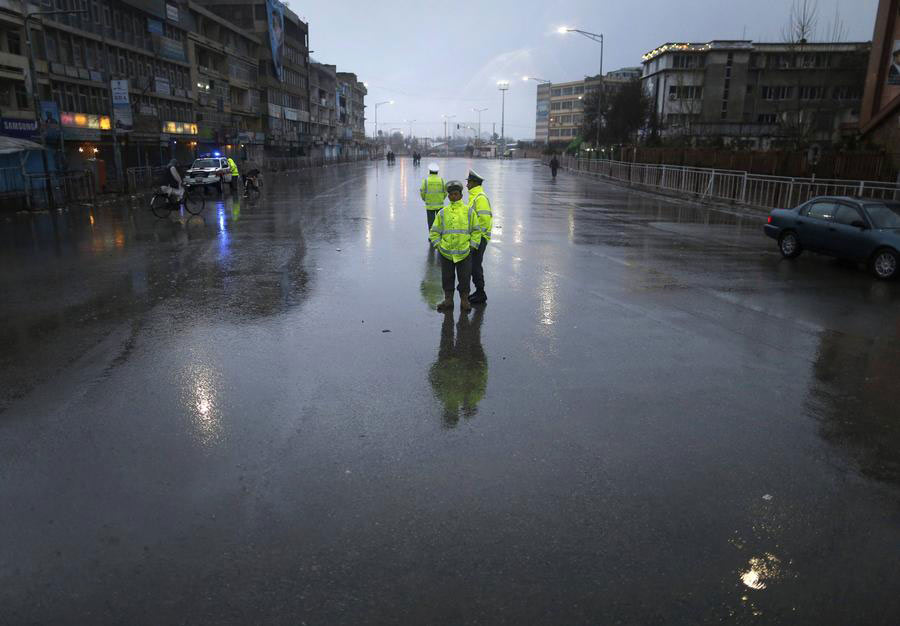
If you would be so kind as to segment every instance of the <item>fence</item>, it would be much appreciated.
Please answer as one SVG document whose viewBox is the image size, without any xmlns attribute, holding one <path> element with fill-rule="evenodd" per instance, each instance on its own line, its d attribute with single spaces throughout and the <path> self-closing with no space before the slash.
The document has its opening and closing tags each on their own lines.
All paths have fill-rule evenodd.
<svg viewBox="0 0 900 626">
<path fill-rule="evenodd" d="M 835 179 L 897 181 L 897 172 L 894 162 L 900 162 L 900 154 L 888 154 L 865 152 L 826 152 L 813 155 L 811 151 L 752 151 L 706 148 L 688 148 L 632 146 L 624 146 L 617 156 L 623 161 L 651 164 L 703 168 L 722 170 L 741 170 L 752 174 Z"/>
<path fill-rule="evenodd" d="M 874 181 L 835 180 L 758 175 L 742 171 L 663 165 L 656 165 L 607 160 L 595 160 L 563 157 L 561 165 L 568 170 L 598 176 L 634 185 L 723 202 L 753 206 L 765 209 L 795 206 L 811 198 L 822 195 L 841 196 L 855 196 L 876 199 L 900 200 L 900 188 L 897 184 Z"/>
<path fill-rule="evenodd" d="M 50 206 L 61 207 L 77 203 L 91 203 L 94 199 L 93 177 L 90 172 L 79 171 L 45 174 L 24 174 L 20 168 L 0 168 L 0 203 L 4 210 L 37 210 L 49 208 Z"/>
</svg>

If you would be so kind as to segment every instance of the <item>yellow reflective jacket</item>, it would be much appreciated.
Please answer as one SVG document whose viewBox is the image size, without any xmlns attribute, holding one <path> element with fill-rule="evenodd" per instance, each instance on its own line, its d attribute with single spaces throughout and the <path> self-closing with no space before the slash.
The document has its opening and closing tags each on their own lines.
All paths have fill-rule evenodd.
<svg viewBox="0 0 900 626">
<path fill-rule="evenodd" d="M 233 159 L 229 157 L 227 160 L 230 168 L 230 171 L 233 177 L 238 177 L 239 175 L 238 167 Z"/>
<path fill-rule="evenodd" d="M 490 202 L 480 185 L 469 190 L 469 195 L 468 206 L 475 211 L 482 238 L 488 241 L 491 239 L 492 223 L 492 211 Z"/>
<path fill-rule="evenodd" d="M 474 210 L 460 200 L 444 207 L 437 213 L 429 234 L 429 238 L 432 243 L 445 258 L 458 262 L 466 258 L 469 254 L 472 248 L 476 248 L 480 245 L 482 233 L 479 227 Z"/>
<path fill-rule="evenodd" d="M 430 174 L 427 178 L 423 180 L 420 190 L 420 195 L 426 206 L 426 210 L 437 210 L 443 207 L 445 198 L 448 196 L 445 188 L 445 184 L 442 178 L 436 174 Z"/>
</svg>

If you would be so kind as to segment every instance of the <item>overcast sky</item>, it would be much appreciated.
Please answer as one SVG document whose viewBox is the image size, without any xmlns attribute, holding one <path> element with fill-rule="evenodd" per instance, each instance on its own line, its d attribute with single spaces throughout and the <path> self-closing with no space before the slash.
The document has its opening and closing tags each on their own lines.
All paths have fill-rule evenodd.
<svg viewBox="0 0 900 626">
<path fill-rule="evenodd" d="M 329 2 L 289 0 L 290 9 L 309 22 L 310 47 L 316 60 L 337 65 L 339 71 L 352 71 L 369 84 L 366 132 L 373 134 L 374 103 L 393 99 L 396 103 L 378 108 L 378 129 L 402 128 L 405 135 L 410 129 L 405 120 L 414 120 L 413 134 L 433 136 L 443 134 L 442 114 L 456 115 L 454 122 L 475 123 L 474 107 L 488 107 L 481 115 L 483 132 L 489 130 L 494 121 L 500 134 L 501 98 L 495 83 L 502 78 L 511 81 L 505 105 L 507 136 L 533 139 L 536 82 L 520 80 L 524 73 L 557 82 L 576 80 L 599 71 L 600 45 L 577 34 L 560 35 L 555 30 L 562 25 L 605 34 L 603 71 L 640 65 L 641 55 L 665 42 L 747 38 L 757 41 L 780 41 L 792 0 L 492 0 L 444 2 L 402 0 L 333 0 Z M 838 10 L 849 41 L 871 41 L 878 0 L 820 0 L 820 30 L 824 33 Z"/>
</svg>

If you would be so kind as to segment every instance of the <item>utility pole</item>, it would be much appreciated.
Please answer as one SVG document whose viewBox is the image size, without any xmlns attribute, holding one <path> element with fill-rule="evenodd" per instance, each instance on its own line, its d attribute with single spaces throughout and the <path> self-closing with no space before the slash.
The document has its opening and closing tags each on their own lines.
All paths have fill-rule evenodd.
<svg viewBox="0 0 900 626">
<path fill-rule="evenodd" d="M 472 108 L 477 114 L 478 136 L 476 140 L 476 145 L 480 144 L 481 138 L 481 112 L 488 110 L 485 106 L 484 108 Z"/>
<path fill-rule="evenodd" d="M 502 96 L 501 125 L 501 159 L 505 154 L 505 94 L 509 87 L 509 81 L 498 81 L 498 88 L 501 92 Z"/>
<path fill-rule="evenodd" d="M 106 78 L 108 100 L 109 104 L 114 160 L 116 171 L 121 183 L 120 191 L 124 192 L 127 191 L 127 181 L 122 168 L 122 161 L 117 138 L 117 132 L 115 120 L 115 107 L 113 99 L 112 86 L 112 75 L 109 51 L 106 35 L 106 27 L 104 22 L 101 26 L 101 34 L 106 63 L 107 74 Z M 169 158 L 175 158 L 173 153 Z"/>
<path fill-rule="evenodd" d="M 26 43 L 28 50 L 29 71 L 33 106 L 43 148 L 41 152 L 43 171 L 44 173 L 48 205 L 48 209 L 55 209 L 55 200 L 52 189 L 52 182 L 46 154 L 46 126 L 40 115 L 40 95 L 38 89 L 37 77 L 29 20 L 39 16 L 62 14 L 78 14 L 89 13 L 87 9 L 71 11 L 65 10 L 43 11 L 36 11 L 27 13 L 23 21 L 26 34 Z M 63 130 L 61 120 L 58 120 L 61 142 L 64 147 Z M 65 158 L 63 153 L 60 158 Z"/>
</svg>

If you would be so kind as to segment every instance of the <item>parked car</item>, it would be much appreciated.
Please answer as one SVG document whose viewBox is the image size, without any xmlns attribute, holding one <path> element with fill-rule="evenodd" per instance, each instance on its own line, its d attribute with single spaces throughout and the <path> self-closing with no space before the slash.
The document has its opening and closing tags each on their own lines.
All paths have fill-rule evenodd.
<svg viewBox="0 0 900 626">
<path fill-rule="evenodd" d="M 900 202 L 847 197 L 817 197 L 793 209 L 772 209 L 764 228 L 765 233 L 776 240 L 783 257 L 791 259 L 796 258 L 805 250 L 836 257 L 866 263 L 874 275 L 880 279 L 893 279 L 897 274 L 900 257 Z"/>
<path fill-rule="evenodd" d="M 222 157 L 203 157 L 195 160 L 192 165 L 187 171 L 184 183 L 189 186 L 197 185 L 201 185 L 205 187 L 215 186 L 221 194 L 224 190 L 224 184 L 231 184 L 232 176 L 231 171 L 226 158 Z"/>
</svg>

